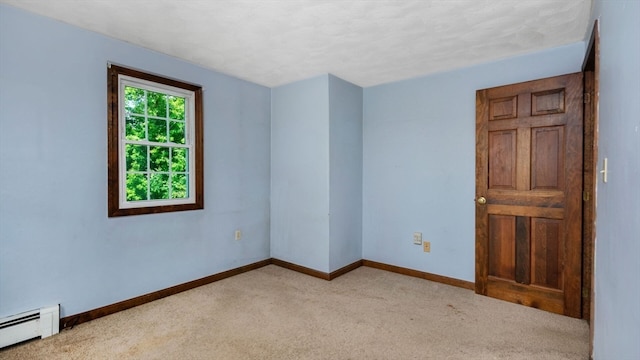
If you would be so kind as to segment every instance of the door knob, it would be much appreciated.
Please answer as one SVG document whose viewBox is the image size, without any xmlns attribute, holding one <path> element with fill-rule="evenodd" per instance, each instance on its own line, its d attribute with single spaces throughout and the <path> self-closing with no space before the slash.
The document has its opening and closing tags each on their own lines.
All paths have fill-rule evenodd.
<svg viewBox="0 0 640 360">
<path fill-rule="evenodd" d="M 481 196 L 477 198 L 477 203 L 481 205 L 487 204 L 486 203 L 486 198 Z"/>
</svg>

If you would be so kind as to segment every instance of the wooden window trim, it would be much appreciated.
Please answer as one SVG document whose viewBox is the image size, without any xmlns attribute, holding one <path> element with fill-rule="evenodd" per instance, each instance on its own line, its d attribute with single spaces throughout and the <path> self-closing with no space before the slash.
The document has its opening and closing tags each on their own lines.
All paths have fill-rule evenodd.
<svg viewBox="0 0 640 360">
<path fill-rule="evenodd" d="M 202 87 L 132 69 L 114 65 L 109 65 L 107 73 L 107 104 L 108 110 L 107 123 L 108 145 L 108 216 L 112 217 L 193 210 L 204 209 L 204 177 L 203 154 L 203 110 Z M 119 75 L 125 75 L 157 83 L 189 90 L 195 92 L 195 104 L 194 123 L 195 133 L 193 134 L 195 146 L 195 162 L 192 166 L 195 173 L 195 195 L 193 203 L 170 205 L 137 207 L 133 208 L 120 208 L 120 187 L 119 154 L 120 141 L 119 130 Z"/>
</svg>

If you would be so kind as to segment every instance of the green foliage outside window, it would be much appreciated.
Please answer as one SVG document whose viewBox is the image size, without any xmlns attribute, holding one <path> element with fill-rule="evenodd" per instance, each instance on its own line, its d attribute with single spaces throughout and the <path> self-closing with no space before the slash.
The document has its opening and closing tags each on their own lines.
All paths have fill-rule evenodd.
<svg viewBox="0 0 640 360">
<path fill-rule="evenodd" d="M 125 85 L 125 138 L 128 142 L 125 146 L 126 158 L 126 201 L 138 201 L 188 198 L 189 194 L 189 166 L 188 162 L 189 150 L 183 146 L 186 142 L 185 98 Z"/>
</svg>

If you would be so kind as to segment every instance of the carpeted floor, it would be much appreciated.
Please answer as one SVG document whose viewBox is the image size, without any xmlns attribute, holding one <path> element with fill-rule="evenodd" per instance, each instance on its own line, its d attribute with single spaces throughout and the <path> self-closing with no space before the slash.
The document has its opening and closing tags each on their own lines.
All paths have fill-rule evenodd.
<svg viewBox="0 0 640 360">
<path fill-rule="evenodd" d="M 46 339 L 33 341 L 0 351 L 0 359 L 313 359 L 588 359 L 588 324 L 583 321 L 476 295 L 472 291 L 366 267 L 361 267 L 330 282 L 308 276 L 272 265 L 262 268 L 86 323 Z"/>
</svg>

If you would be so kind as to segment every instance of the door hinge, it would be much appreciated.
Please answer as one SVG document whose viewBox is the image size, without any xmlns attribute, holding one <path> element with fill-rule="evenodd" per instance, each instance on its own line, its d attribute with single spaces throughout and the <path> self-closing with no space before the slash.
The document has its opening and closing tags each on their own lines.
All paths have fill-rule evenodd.
<svg viewBox="0 0 640 360">
<path fill-rule="evenodd" d="M 590 193 L 587 191 L 583 191 L 583 201 L 589 201 L 590 199 Z"/>
<path fill-rule="evenodd" d="M 588 298 L 589 296 L 589 291 L 586 287 L 582 289 L 582 297 L 584 298 Z"/>
<path fill-rule="evenodd" d="M 584 95 L 583 99 L 585 104 L 587 104 L 591 102 L 591 93 L 589 92 L 585 92 Z"/>
</svg>

